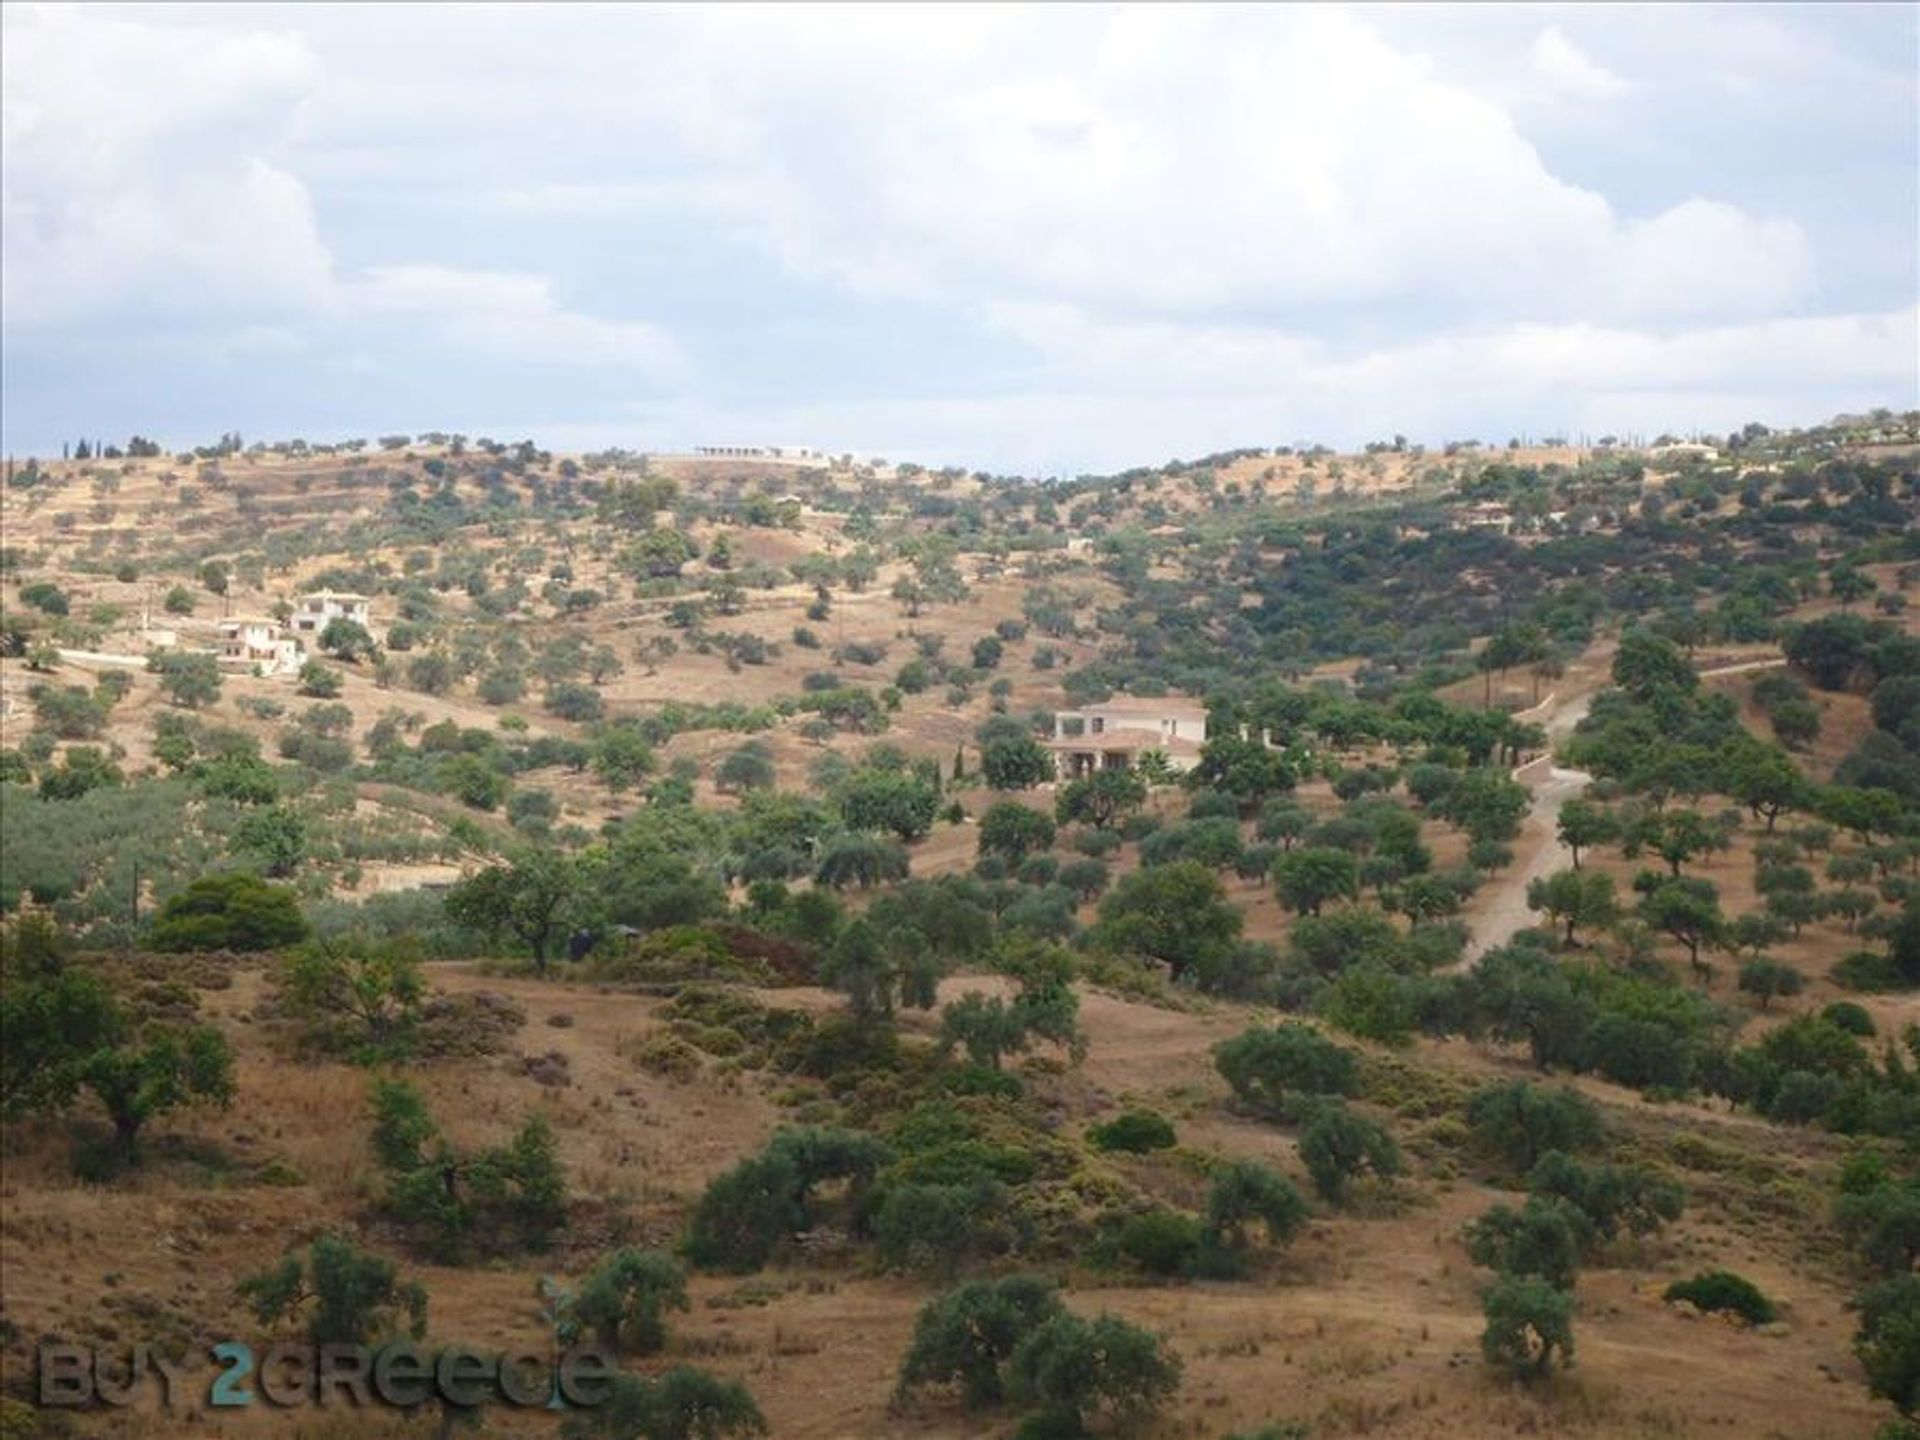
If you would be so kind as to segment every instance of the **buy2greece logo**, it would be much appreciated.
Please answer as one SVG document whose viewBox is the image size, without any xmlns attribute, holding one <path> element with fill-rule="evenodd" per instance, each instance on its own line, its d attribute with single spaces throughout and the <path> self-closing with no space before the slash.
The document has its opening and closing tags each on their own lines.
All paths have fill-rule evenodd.
<svg viewBox="0 0 1920 1440">
<path fill-rule="evenodd" d="M 429 1404 L 465 1409 L 502 1404 L 519 1408 L 571 1409 L 596 1407 L 610 1398 L 619 1372 L 610 1353 L 592 1345 L 545 1353 L 529 1350 L 490 1353 L 454 1343 L 432 1352 L 404 1339 L 382 1345 L 277 1343 L 259 1351 L 244 1341 L 225 1341 L 209 1347 L 213 1371 L 200 1402 L 210 1409 L 242 1408 L 261 1402 L 281 1408 L 310 1404 L 415 1408 Z M 153 1389 L 166 1409 L 181 1403 L 190 1368 L 147 1346 L 135 1346 L 124 1358 L 95 1347 L 50 1342 L 37 1347 L 38 1403 L 50 1407 L 128 1407 Z"/>
</svg>

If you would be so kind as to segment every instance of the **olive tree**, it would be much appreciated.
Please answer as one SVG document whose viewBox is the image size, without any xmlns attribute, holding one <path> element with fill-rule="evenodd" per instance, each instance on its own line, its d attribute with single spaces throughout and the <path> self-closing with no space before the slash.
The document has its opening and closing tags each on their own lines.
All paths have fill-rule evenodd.
<svg viewBox="0 0 1920 1440">
<path fill-rule="evenodd" d="M 1486 1322 L 1482 1337 L 1482 1353 L 1488 1362 L 1523 1380 L 1533 1381 L 1546 1377 L 1556 1360 L 1564 1367 L 1574 1359 L 1571 1294 L 1538 1278 L 1527 1276 L 1502 1276 L 1487 1292 L 1482 1303 Z"/>
</svg>

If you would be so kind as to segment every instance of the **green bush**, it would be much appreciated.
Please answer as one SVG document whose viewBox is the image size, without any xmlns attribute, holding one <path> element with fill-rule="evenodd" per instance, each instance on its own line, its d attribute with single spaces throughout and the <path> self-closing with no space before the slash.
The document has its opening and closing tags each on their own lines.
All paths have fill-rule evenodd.
<svg viewBox="0 0 1920 1440">
<path fill-rule="evenodd" d="M 698 1267 L 745 1273 L 762 1267 L 782 1244 L 811 1224 L 809 1202 L 813 1188 L 827 1179 L 849 1181 L 848 1207 L 855 1216 L 863 1211 L 866 1194 L 877 1172 L 893 1157 L 890 1149 L 876 1138 L 851 1130 L 808 1127 L 778 1132 L 761 1153 L 742 1161 L 712 1181 L 695 1207 L 686 1243 L 687 1256 Z"/>
<path fill-rule="evenodd" d="M 1599 1116 L 1591 1102 L 1569 1088 L 1550 1090 L 1519 1081 L 1483 1089 L 1470 1101 L 1468 1117 L 1477 1141 L 1521 1171 L 1530 1171 L 1547 1152 L 1555 1150 L 1571 1153 L 1592 1147 L 1602 1138 Z"/>
<path fill-rule="evenodd" d="M 1535 1277 L 1501 1276 L 1482 1299 L 1486 1323 L 1481 1340 L 1485 1360 L 1520 1379 L 1535 1380 L 1546 1376 L 1557 1358 L 1563 1366 L 1571 1363 L 1574 1351 L 1571 1294 Z"/>
<path fill-rule="evenodd" d="M 1871 1393 L 1892 1401 L 1907 1418 L 1920 1409 L 1920 1277 L 1908 1273 L 1868 1288 L 1855 1302 L 1860 1319 L 1853 1348 L 1868 1376 Z M 1911 1436 L 1915 1427 L 1909 1417 L 1899 1437 L 1904 1440 Z"/>
<path fill-rule="evenodd" d="M 1208 1197 L 1207 1226 L 1210 1240 L 1218 1247 L 1234 1253 L 1245 1249 L 1250 1243 L 1249 1228 L 1256 1222 L 1264 1227 L 1269 1246 L 1284 1245 L 1307 1220 L 1307 1204 L 1293 1183 L 1272 1169 L 1255 1161 L 1238 1161 L 1216 1176 Z"/>
<path fill-rule="evenodd" d="M 995 1180 L 981 1179 L 965 1183 L 907 1183 L 887 1186 L 872 1219 L 872 1230 L 882 1263 L 895 1269 L 942 1272 L 1006 1247 L 1002 1224 L 1008 1204 L 1007 1188 Z"/>
<path fill-rule="evenodd" d="M 1684 1208 L 1684 1191 L 1679 1184 L 1638 1166 L 1585 1165 L 1562 1152 L 1551 1150 L 1529 1173 L 1527 1181 L 1530 1192 L 1566 1204 L 1577 1217 L 1583 1240 L 1611 1241 L 1623 1228 L 1635 1235 L 1650 1234 L 1679 1217 Z"/>
<path fill-rule="evenodd" d="M 1174 1127 L 1163 1116 L 1147 1111 L 1127 1111 L 1108 1122 L 1091 1127 L 1088 1132 L 1088 1140 L 1099 1150 L 1140 1154 L 1173 1147 L 1177 1139 Z"/>
<path fill-rule="evenodd" d="M 732 1437 L 767 1435 L 767 1422 L 745 1387 L 736 1381 L 724 1380 L 693 1367 L 679 1366 L 655 1377 L 619 1376 L 608 1402 L 579 1411 L 563 1422 L 560 1434 L 567 1440 L 728 1440 Z"/>
<path fill-rule="evenodd" d="M 567 1181 L 550 1125 L 542 1115 L 530 1116 L 505 1146 L 459 1151 L 444 1138 L 415 1088 L 403 1081 L 379 1081 L 373 1089 L 373 1146 L 388 1179 L 382 1206 L 395 1221 L 412 1232 L 426 1253 L 445 1263 L 460 1263 L 476 1253 L 494 1254 L 545 1247 L 567 1219 Z"/>
<path fill-rule="evenodd" d="M 1582 1256 L 1579 1229 L 1569 1207 L 1557 1200 L 1537 1195 L 1529 1198 L 1524 1208 L 1517 1211 L 1507 1205 L 1497 1205 L 1466 1228 L 1467 1251 L 1474 1262 L 1506 1276 L 1534 1276 L 1563 1291 L 1572 1289 Z"/>
<path fill-rule="evenodd" d="M 370 1064 L 412 1052 L 427 992 L 420 970 L 418 946 L 403 939 L 374 943 L 353 935 L 334 942 L 314 941 L 302 946 L 289 960 L 278 990 L 285 1012 L 301 1027 L 303 1041 L 318 1050 L 347 1056 L 357 1063 Z"/>
<path fill-rule="evenodd" d="M 1849 1034 L 1862 1038 L 1870 1038 L 1877 1032 L 1870 1013 L 1862 1006 L 1852 1001 L 1835 1001 L 1824 1006 L 1819 1013 L 1820 1017 Z"/>
<path fill-rule="evenodd" d="M 359 1344 L 397 1333 L 402 1313 L 408 1320 L 406 1332 L 418 1340 L 425 1332 L 427 1296 L 419 1284 L 400 1284 L 394 1265 L 381 1257 L 360 1251 L 338 1236 L 324 1235 L 315 1240 L 304 1256 L 292 1252 L 274 1269 L 248 1277 L 238 1285 L 238 1293 L 262 1325 L 274 1326 L 308 1306 L 304 1333 L 313 1344 Z"/>
<path fill-rule="evenodd" d="M 1364 1172 L 1385 1180 L 1401 1172 L 1400 1151 L 1389 1133 L 1377 1123 L 1353 1114 L 1336 1101 L 1319 1106 L 1300 1138 L 1300 1154 L 1318 1193 L 1332 1204 L 1344 1200 L 1350 1183 Z"/>
<path fill-rule="evenodd" d="M 747 1272 L 764 1266 L 781 1243 L 805 1226 L 805 1214 L 798 1175 L 787 1156 L 765 1154 L 740 1162 L 708 1184 L 692 1216 L 685 1250 L 690 1260 L 700 1268 Z"/>
<path fill-rule="evenodd" d="M 921 1312 L 901 1366 L 898 1386 L 901 1396 L 926 1387 L 956 1387 L 966 1407 L 975 1410 L 999 1405 L 1006 1397 L 1005 1365 L 1024 1338 L 1045 1323 L 1065 1313 L 1052 1282 L 1039 1276 L 1016 1275 L 964 1284 L 928 1304 Z"/>
<path fill-rule="evenodd" d="M 199 878 L 163 905 L 148 932 L 148 946 L 161 951 L 235 950 L 245 952 L 264 951 L 296 943 L 306 937 L 307 927 L 292 890 L 270 884 L 245 871 Z"/>
<path fill-rule="evenodd" d="M 1214 1047 L 1215 1066 L 1231 1087 L 1239 1100 L 1269 1115 L 1280 1116 L 1287 1114 L 1291 1096 L 1350 1096 L 1358 1092 L 1358 1073 L 1355 1055 L 1308 1025 L 1289 1021 L 1269 1028 L 1255 1027 Z"/>
<path fill-rule="evenodd" d="M 1116 1252 L 1129 1263 L 1146 1273 L 1161 1276 L 1177 1276 L 1191 1273 L 1195 1267 L 1207 1238 L 1206 1228 L 1195 1218 L 1165 1209 L 1155 1209 L 1131 1216 L 1121 1225 L 1114 1242 Z"/>
<path fill-rule="evenodd" d="M 1091 1418 L 1105 1414 L 1116 1429 L 1139 1423 L 1154 1415 L 1179 1386 L 1182 1365 L 1151 1332 L 1106 1314 L 1090 1322 L 1069 1313 L 1054 1316 L 1032 1331 L 1017 1346 L 1009 1362 L 1010 1388 L 1016 1400 L 1040 1412 L 1034 1417 L 1044 1428 L 1023 1427 L 1021 1434 L 1081 1435 Z"/>
<path fill-rule="evenodd" d="M 93 1094 L 112 1122 L 115 1145 L 96 1168 L 103 1177 L 138 1159 L 139 1134 L 152 1119 L 171 1109 L 203 1102 L 226 1106 L 235 1095 L 233 1054 L 222 1032 L 209 1025 L 172 1026 L 145 1022 L 116 1000 L 96 974 L 66 963 L 46 975 L 10 976 L 0 991 L 0 1118 L 64 1114 L 83 1091 Z"/>
<path fill-rule="evenodd" d="M 624 1247 L 607 1256 L 585 1280 L 569 1306 L 561 1338 L 571 1344 L 583 1333 L 591 1333 L 598 1344 L 609 1351 L 648 1354 L 661 1350 L 666 1340 L 665 1311 L 690 1309 L 684 1268 L 670 1256 L 659 1251 Z"/>
<path fill-rule="evenodd" d="M 1663 1297 L 1669 1302 L 1686 1301 L 1702 1311 L 1731 1313 L 1755 1325 L 1770 1323 L 1777 1313 L 1774 1305 L 1757 1287 L 1743 1277 L 1728 1271 L 1703 1271 L 1687 1281 L 1676 1282 L 1667 1288 Z"/>
</svg>

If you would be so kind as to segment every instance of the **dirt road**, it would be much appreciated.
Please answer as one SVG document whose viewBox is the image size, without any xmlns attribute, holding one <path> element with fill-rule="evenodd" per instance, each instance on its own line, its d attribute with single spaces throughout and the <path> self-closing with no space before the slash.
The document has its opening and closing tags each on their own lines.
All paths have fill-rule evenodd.
<svg viewBox="0 0 1920 1440">
<path fill-rule="evenodd" d="M 1527 905 L 1526 892 L 1531 881 L 1572 865 L 1572 855 L 1556 836 L 1559 813 L 1564 802 L 1581 794 L 1592 779 L 1587 772 L 1555 766 L 1549 752 L 1514 771 L 1512 776 L 1533 791 L 1532 803 L 1515 847 L 1515 863 L 1476 894 L 1464 913 L 1472 934 L 1456 969 L 1472 966 L 1483 954 L 1506 943 L 1518 931 L 1535 923 L 1537 918 Z M 1569 735 L 1589 709 L 1590 694 L 1565 697 L 1553 695 L 1520 717 L 1541 722 L 1552 745 Z"/>
</svg>

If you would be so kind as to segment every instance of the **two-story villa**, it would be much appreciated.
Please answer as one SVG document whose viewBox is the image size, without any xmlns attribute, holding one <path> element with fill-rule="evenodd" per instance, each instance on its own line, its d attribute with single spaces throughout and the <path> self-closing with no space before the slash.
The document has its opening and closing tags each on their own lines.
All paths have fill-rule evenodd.
<svg viewBox="0 0 1920 1440">
<path fill-rule="evenodd" d="M 288 634 L 272 619 L 259 617 L 233 617 L 219 622 L 220 646 L 219 659 L 223 666 L 240 671 L 249 671 L 268 676 L 298 671 L 305 657 L 300 642 Z"/>
<path fill-rule="evenodd" d="M 1147 751 L 1160 751 L 1175 771 L 1190 770 L 1197 762 L 1206 734 L 1207 709 L 1201 702 L 1183 697 L 1139 699 L 1121 697 L 1101 704 L 1056 713 L 1054 735 L 1050 745 L 1055 755 L 1060 778 L 1081 778 L 1100 769 L 1131 769 Z"/>
<path fill-rule="evenodd" d="M 296 633 L 303 636 L 318 636 L 333 619 L 343 619 L 356 623 L 371 632 L 369 597 L 350 592 L 318 591 L 301 596 L 295 606 L 291 624 Z"/>
</svg>

